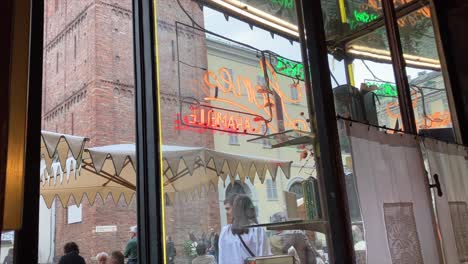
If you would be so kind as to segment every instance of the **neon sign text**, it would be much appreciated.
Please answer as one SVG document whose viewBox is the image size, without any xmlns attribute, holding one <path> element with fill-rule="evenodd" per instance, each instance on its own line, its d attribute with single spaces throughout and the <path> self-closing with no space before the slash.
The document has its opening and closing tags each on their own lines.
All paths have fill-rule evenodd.
<svg viewBox="0 0 468 264">
<path fill-rule="evenodd" d="M 304 68 L 302 64 L 297 62 L 292 61 L 282 57 L 277 56 L 276 58 L 277 62 L 275 66 L 275 69 L 278 73 L 295 79 L 304 80 Z"/>
<path fill-rule="evenodd" d="M 272 0 L 270 1 L 274 4 L 277 4 L 284 8 L 291 9 L 294 7 L 294 0 Z"/>
<path fill-rule="evenodd" d="M 362 12 L 360 12 L 356 10 L 355 9 L 353 14 L 354 16 L 354 20 L 351 20 L 350 23 L 350 28 L 353 30 L 357 28 L 360 22 L 361 23 L 368 23 L 373 21 L 377 19 L 378 17 L 378 15 L 369 13 L 364 11 Z"/>
<path fill-rule="evenodd" d="M 281 111 L 284 125 L 286 129 L 297 129 L 308 130 L 308 123 L 306 119 L 298 113 L 291 115 L 286 107 L 286 103 L 290 103 L 294 104 L 305 103 L 303 93 L 304 88 L 299 82 L 289 86 L 288 92 L 291 89 L 297 89 L 297 96 L 292 97 L 283 90 L 287 89 L 281 89 L 275 68 L 267 60 L 265 64 L 259 60 L 260 69 L 254 70 L 263 73 L 265 69 L 269 78 L 265 80 L 268 84 L 251 80 L 248 76 L 237 74 L 235 75 L 225 67 L 221 67 L 216 71 L 208 70 L 203 73 L 202 78 L 193 80 L 191 88 L 194 94 L 199 98 L 204 98 L 203 103 L 214 106 L 220 106 L 229 111 L 241 111 L 246 114 L 262 118 L 271 133 L 276 133 L 278 130 L 271 121 L 275 119 L 277 110 Z M 182 115 L 182 119 L 193 113 L 185 111 Z M 208 119 L 205 111 L 205 121 L 209 120 Z M 206 126 L 207 130 L 215 128 Z M 255 133 L 258 133 L 258 126 Z M 229 121 L 227 127 L 229 130 Z M 245 121 L 243 126 L 245 130 Z M 200 112 L 196 117 L 200 116 Z M 252 125 L 252 118 L 250 121 Z"/>
<path fill-rule="evenodd" d="M 435 112 L 431 114 L 428 114 L 417 119 L 416 122 L 418 129 L 435 128 L 442 128 L 449 127 L 452 123 L 450 111 L 447 110 L 439 112 Z M 395 120 L 401 118 L 401 112 L 395 113 L 391 110 L 398 109 L 399 105 L 398 102 L 391 102 L 387 104 L 385 111 L 388 117 Z M 413 92 L 412 95 L 413 98 L 412 103 L 413 108 L 417 107 L 419 99 L 415 92 Z"/>
<path fill-rule="evenodd" d="M 378 87 L 378 90 L 376 90 L 373 92 L 377 95 L 387 96 L 392 97 L 397 97 L 398 95 L 397 89 L 396 85 L 389 83 L 384 83 L 370 82 L 366 82 L 367 86 L 374 86 Z"/>
<path fill-rule="evenodd" d="M 191 105 L 188 107 L 189 113 L 183 115 L 183 124 L 189 125 L 189 126 L 222 131 L 232 133 L 253 134 L 258 135 L 262 134 L 261 124 L 265 124 L 265 120 L 261 117 L 244 113 L 207 105 Z"/>
<path fill-rule="evenodd" d="M 358 26 L 364 24 L 369 23 L 379 18 L 379 15 L 370 12 L 376 12 L 381 13 L 382 8 L 379 0 L 369 0 L 368 3 L 361 4 L 358 9 L 362 11 L 354 10 L 353 12 L 352 19 L 350 19 L 350 26 L 351 30 L 355 30 Z M 417 10 L 411 15 L 399 18 L 397 22 L 399 26 L 415 25 L 423 18 L 431 18 L 431 13 L 429 7 L 426 6 Z M 410 2 L 414 0 L 395 0 L 395 6 L 401 6 Z"/>
</svg>

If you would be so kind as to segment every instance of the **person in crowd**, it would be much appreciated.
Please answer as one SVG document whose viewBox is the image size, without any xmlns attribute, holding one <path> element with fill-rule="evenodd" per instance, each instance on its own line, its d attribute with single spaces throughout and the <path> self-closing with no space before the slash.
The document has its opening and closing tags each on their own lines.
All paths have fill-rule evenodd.
<svg viewBox="0 0 468 264">
<path fill-rule="evenodd" d="M 173 240 L 172 242 L 172 237 L 169 236 L 167 240 L 166 250 L 167 258 L 167 263 L 170 264 L 174 264 L 175 260 L 176 253 L 176 249 Z"/>
<path fill-rule="evenodd" d="M 125 258 L 122 252 L 118 251 L 114 251 L 111 253 L 110 260 L 109 264 L 124 264 Z"/>
<path fill-rule="evenodd" d="M 207 236 L 205 232 L 203 232 L 201 236 L 201 240 L 198 242 L 205 244 L 206 247 L 209 248 L 211 247 L 211 243 L 207 237 Z"/>
<path fill-rule="evenodd" d="M 130 229 L 130 234 L 131 238 L 130 239 L 127 243 L 124 253 L 124 257 L 129 259 L 128 260 L 127 264 L 136 264 L 138 263 L 138 259 L 137 242 L 137 226 L 132 226 Z"/>
<path fill-rule="evenodd" d="M 77 244 L 73 242 L 70 242 L 65 244 L 64 249 L 64 255 L 60 258 L 59 263 L 60 264 L 85 264 L 85 260 L 79 255 L 79 249 Z"/>
<path fill-rule="evenodd" d="M 238 195 L 235 199 L 233 204 L 231 213 L 232 217 L 232 223 L 223 227 L 221 233 L 219 240 L 219 264 L 233 264 L 244 263 L 245 260 L 250 257 L 258 257 L 271 255 L 270 247 L 267 235 L 263 227 L 248 227 L 246 226 L 257 224 L 256 211 L 252 201 L 247 195 Z"/>
<path fill-rule="evenodd" d="M 100 252 L 102 253 L 98 253 L 96 257 L 96 260 L 98 264 L 107 264 L 108 256 L 108 254 L 104 252 Z"/>
<path fill-rule="evenodd" d="M 8 253 L 4 260 L 3 264 L 13 264 L 14 262 L 14 249 L 12 248 L 11 247 L 8 251 Z"/>
<path fill-rule="evenodd" d="M 215 256 L 217 262 L 218 260 L 218 248 L 219 234 L 216 232 L 215 232 L 214 228 L 211 228 L 210 231 L 210 240 L 211 248 L 210 246 L 209 253 L 214 256 Z"/>
<path fill-rule="evenodd" d="M 232 216 L 231 214 L 233 205 L 235 200 L 237 196 L 237 194 L 233 194 L 229 196 L 224 200 L 224 207 L 225 209 L 228 222 L 230 222 L 232 220 Z"/>
<path fill-rule="evenodd" d="M 203 243 L 199 243 L 196 248 L 197 254 L 198 255 L 194 260 L 193 258 L 192 264 L 216 264 L 215 256 L 207 255 L 207 246 Z"/>
<path fill-rule="evenodd" d="M 193 233 L 189 233 L 188 239 L 184 244 L 185 253 L 187 257 L 188 263 L 191 264 L 193 259 L 197 256 L 196 247 L 197 249 L 198 243 L 198 242 L 194 234 Z"/>
<path fill-rule="evenodd" d="M 198 242 L 198 240 L 194 233 L 190 233 L 189 235 L 190 241 L 194 242 Z"/>
<path fill-rule="evenodd" d="M 274 232 L 270 237 L 270 241 L 271 249 L 273 255 L 282 255 L 286 254 L 294 256 L 299 259 L 294 263 L 301 264 L 316 264 L 320 256 L 319 255 L 309 240 L 304 232 L 300 230 L 287 230 L 283 231 Z M 271 219 L 271 223 L 278 223 L 282 222 L 287 221 L 287 216 L 285 212 L 280 212 L 274 214 Z"/>
</svg>

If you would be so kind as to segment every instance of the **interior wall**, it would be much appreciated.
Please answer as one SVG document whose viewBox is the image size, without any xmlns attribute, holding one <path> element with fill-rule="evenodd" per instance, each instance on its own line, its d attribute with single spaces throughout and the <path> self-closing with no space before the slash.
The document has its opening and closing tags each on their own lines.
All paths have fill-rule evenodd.
<svg viewBox="0 0 468 264">
<path fill-rule="evenodd" d="M 0 121 L 0 205 L 2 205 L 4 200 L 4 189 L 6 173 L 6 167 L 8 143 L 9 96 L 10 76 L 11 43 L 10 39 L 12 26 L 12 18 L 13 0 L 7 0 L 2 3 L 2 8 L 0 8 L 0 39 L 5 40 L 0 42 Z M 0 229 L 2 229 L 3 217 L 3 207 L 0 206 Z"/>
</svg>

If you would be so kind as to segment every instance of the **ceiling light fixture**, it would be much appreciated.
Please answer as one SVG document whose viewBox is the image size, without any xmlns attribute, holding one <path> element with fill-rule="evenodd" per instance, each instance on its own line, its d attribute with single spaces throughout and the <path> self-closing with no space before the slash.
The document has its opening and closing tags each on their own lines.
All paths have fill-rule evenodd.
<svg viewBox="0 0 468 264">
<path fill-rule="evenodd" d="M 354 55 L 361 58 L 368 59 L 372 60 L 373 59 L 391 62 L 390 52 L 385 50 L 366 47 L 364 46 L 353 45 L 349 45 L 346 50 L 347 53 Z M 424 68 L 440 71 L 441 67 L 440 63 L 438 60 L 426 58 L 424 57 L 406 54 L 403 54 L 406 64 L 409 66 Z"/>
<path fill-rule="evenodd" d="M 242 17 L 245 17 L 249 19 L 257 22 L 269 28 L 271 28 L 292 37 L 297 38 L 299 37 L 298 28 L 296 25 L 274 16 L 257 8 L 251 6 L 241 2 L 237 0 L 207 0 L 205 1 L 210 2 L 219 8 L 233 12 L 238 14 Z"/>
</svg>

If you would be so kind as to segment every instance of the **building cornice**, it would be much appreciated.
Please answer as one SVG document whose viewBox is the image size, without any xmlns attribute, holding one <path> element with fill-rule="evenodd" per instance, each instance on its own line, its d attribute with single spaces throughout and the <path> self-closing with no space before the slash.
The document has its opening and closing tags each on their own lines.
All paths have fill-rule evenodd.
<svg viewBox="0 0 468 264">
<path fill-rule="evenodd" d="M 70 22 L 66 25 L 64 29 L 62 30 L 53 38 L 45 45 L 44 49 L 48 52 L 53 48 L 60 42 L 62 41 L 64 37 L 77 27 L 79 24 L 83 22 L 87 15 L 87 12 L 90 7 L 94 5 L 95 4 L 90 4 L 82 11 Z"/>
<path fill-rule="evenodd" d="M 109 84 L 113 87 L 116 88 L 116 87 L 120 88 L 119 93 L 121 89 L 131 93 L 132 97 L 133 95 L 134 85 L 130 84 L 126 84 L 109 80 L 100 79 L 92 81 L 83 84 L 83 87 L 74 92 L 51 109 L 44 113 L 43 114 L 43 119 L 46 120 L 53 118 L 61 114 L 66 111 L 68 111 L 70 107 L 84 99 L 87 95 L 88 92 L 87 89 L 91 84 L 98 82 Z"/>
<path fill-rule="evenodd" d="M 206 38 L 206 42 L 208 54 L 219 57 L 234 61 L 245 64 L 245 63 L 258 68 L 260 59 L 258 56 L 262 56 L 261 55 L 260 51 L 254 51 L 253 49 L 249 49 L 245 47 L 238 45 L 231 44 L 226 41 L 221 41 L 210 38 Z"/>
</svg>

